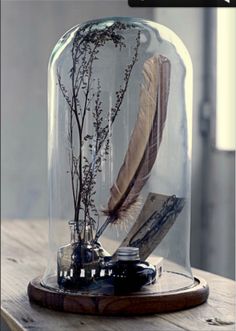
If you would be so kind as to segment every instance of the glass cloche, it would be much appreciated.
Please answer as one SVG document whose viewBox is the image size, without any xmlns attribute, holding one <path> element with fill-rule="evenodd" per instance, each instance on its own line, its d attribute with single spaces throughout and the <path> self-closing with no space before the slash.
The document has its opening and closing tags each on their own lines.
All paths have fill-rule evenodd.
<svg viewBox="0 0 236 331">
<path fill-rule="evenodd" d="M 164 293 L 190 288 L 194 283 L 189 260 L 190 233 L 191 169 L 192 64 L 189 55 L 182 41 L 169 29 L 161 25 L 142 19 L 119 17 L 112 17 L 87 22 L 70 29 L 57 43 L 52 53 L 49 64 L 49 96 L 48 153 L 49 188 L 49 263 L 41 282 L 43 287 L 65 293 L 101 293 L 109 288 L 115 293 L 146 290 Z"/>
</svg>

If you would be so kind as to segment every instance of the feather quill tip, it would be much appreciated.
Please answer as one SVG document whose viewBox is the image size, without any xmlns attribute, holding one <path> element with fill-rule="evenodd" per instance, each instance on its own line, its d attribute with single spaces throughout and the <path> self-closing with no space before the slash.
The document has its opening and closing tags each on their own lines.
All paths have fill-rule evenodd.
<svg viewBox="0 0 236 331">
<path fill-rule="evenodd" d="M 134 203 L 133 201 L 128 208 L 126 205 L 125 208 L 122 208 L 122 207 L 117 210 L 115 210 L 103 209 L 102 212 L 105 216 L 109 217 L 112 221 L 111 223 L 113 224 L 117 224 L 127 220 L 127 221 L 131 220 L 130 221 L 134 220 L 140 210 L 140 209 L 142 205 L 142 200 L 139 196 Z"/>
</svg>

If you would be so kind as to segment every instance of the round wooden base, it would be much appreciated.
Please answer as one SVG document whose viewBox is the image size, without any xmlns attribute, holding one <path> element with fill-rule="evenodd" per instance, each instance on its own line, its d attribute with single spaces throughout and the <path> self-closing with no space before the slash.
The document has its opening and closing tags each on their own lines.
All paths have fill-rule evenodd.
<svg viewBox="0 0 236 331">
<path fill-rule="evenodd" d="M 96 295 L 87 293 L 85 294 L 70 294 L 62 292 L 50 290 L 42 286 L 40 282 L 40 276 L 30 282 L 28 286 L 28 294 L 30 301 L 51 309 L 67 312 L 87 314 L 106 315 L 134 315 L 160 313 L 165 313 L 190 308 L 202 304 L 207 300 L 209 293 L 209 287 L 205 280 L 201 278 L 194 278 L 194 285 L 190 288 L 177 291 L 173 291 L 166 293 L 137 293 L 125 295 L 108 295 L 102 294 Z"/>
</svg>

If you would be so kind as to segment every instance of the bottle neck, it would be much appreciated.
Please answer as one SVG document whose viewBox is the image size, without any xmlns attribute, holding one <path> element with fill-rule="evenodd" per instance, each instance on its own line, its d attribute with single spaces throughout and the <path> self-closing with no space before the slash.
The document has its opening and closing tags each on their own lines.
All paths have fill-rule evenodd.
<svg viewBox="0 0 236 331">
<path fill-rule="evenodd" d="M 78 235 L 76 227 L 76 222 L 74 221 L 69 221 L 70 231 L 70 239 L 71 243 L 74 243 L 78 241 Z"/>
<path fill-rule="evenodd" d="M 85 243 L 91 243 L 93 240 L 93 231 L 91 226 L 90 225 L 86 225 L 84 232 L 84 236 L 83 239 Z"/>
<path fill-rule="evenodd" d="M 91 243 L 93 240 L 93 230 L 91 226 L 87 225 L 86 226 L 83 232 L 82 230 L 81 239 L 82 239 L 84 243 Z M 77 232 L 76 222 L 74 221 L 69 221 L 70 231 L 70 239 L 71 243 L 74 243 L 79 241 L 78 230 Z"/>
</svg>

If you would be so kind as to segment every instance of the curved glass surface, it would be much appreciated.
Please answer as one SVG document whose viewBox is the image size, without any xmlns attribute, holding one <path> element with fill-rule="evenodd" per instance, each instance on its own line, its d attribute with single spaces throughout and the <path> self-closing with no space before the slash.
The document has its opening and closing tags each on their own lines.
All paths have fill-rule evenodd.
<svg viewBox="0 0 236 331">
<path fill-rule="evenodd" d="M 159 24 L 141 19 L 121 17 L 112 17 L 84 23 L 73 28 L 62 37 L 53 50 L 49 64 L 49 89 L 48 160 L 49 182 L 49 252 L 48 265 L 41 283 L 45 286 L 64 291 L 87 291 L 94 286 L 104 263 L 104 257 L 113 255 L 118 247 L 127 245 L 139 247 L 141 259 L 156 262 L 163 258 L 163 272 L 158 281 L 158 290 L 164 292 L 190 287 L 193 283 L 189 259 L 190 233 L 190 196 L 191 157 L 192 67 L 189 55 L 182 42 L 174 32 Z"/>
</svg>

